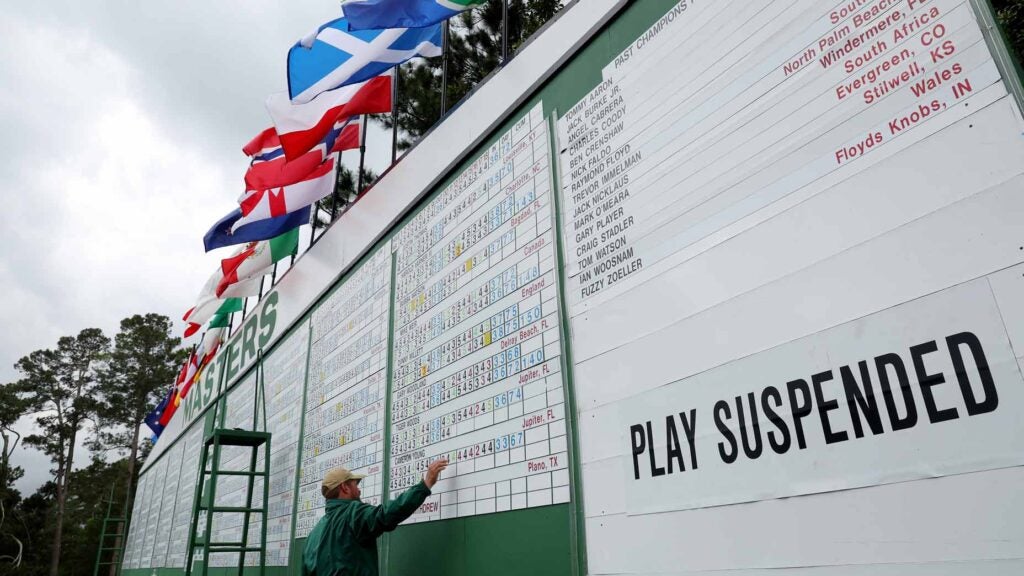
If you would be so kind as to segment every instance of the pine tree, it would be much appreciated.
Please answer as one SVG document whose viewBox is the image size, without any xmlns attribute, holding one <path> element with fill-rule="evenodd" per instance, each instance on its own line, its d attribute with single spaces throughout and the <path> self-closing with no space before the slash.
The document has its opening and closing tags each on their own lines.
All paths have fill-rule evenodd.
<svg viewBox="0 0 1024 576">
<path fill-rule="evenodd" d="M 168 317 L 154 313 L 136 315 L 123 319 L 107 363 L 98 372 L 97 431 L 89 445 L 96 452 L 112 450 L 128 454 L 123 478 L 118 481 L 124 488 L 124 506 L 130 509 L 135 494 L 140 433 L 145 416 L 160 399 L 160 395 L 173 383 L 181 366 L 187 357 L 188 351 L 178 348 L 181 340 L 172 334 L 172 323 Z M 121 531 L 124 527 L 118 526 L 116 530 Z"/>
<path fill-rule="evenodd" d="M 54 531 L 48 572 L 50 576 L 57 576 L 60 563 L 65 506 L 70 488 L 69 476 L 74 464 L 76 445 L 80 431 L 96 414 L 97 369 L 109 349 L 110 341 L 99 329 L 91 328 L 82 331 L 76 336 L 59 338 L 56 349 L 35 351 L 18 361 L 15 367 L 23 376 L 17 385 L 23 399 L 27 401 L 30 410 L 37 412 L 36 423 L 43 433 L 25 437 L 25 443 L 37 447 L 54 462 L 55 517 L 53 523 Z"/>
<path fill-rule="evenodd" d="M 0 385 L 0 563 L 9 563 L 17 568 L 21 561 L 23 544 L 16 534 L 16 527 L 12 526 L 11 517 L 15 506 L 20 499 L 20 494 L 12 486 L 23 474 L 23 469 L 10 465 L 10 459 L 20 439 L 20 435 L 14 428 L 15 423 L 25 414 L 28 407 L 26 402 L 21 398 L 16 386 L 8 384 Z"/>
<path fill-rule="evenodd" d="M 331 223 L 332 217 L 337 218 L 356 199 L 358 183 L 353 171 L 341 164 L 337 174 L 335 193 L 318 201 L 310 224 L 316 229 L 325 228 Z M 362 171 L 362 184 L 364 190 L 378 178 L 378 174 L 365 166 Z"/>
</svg>

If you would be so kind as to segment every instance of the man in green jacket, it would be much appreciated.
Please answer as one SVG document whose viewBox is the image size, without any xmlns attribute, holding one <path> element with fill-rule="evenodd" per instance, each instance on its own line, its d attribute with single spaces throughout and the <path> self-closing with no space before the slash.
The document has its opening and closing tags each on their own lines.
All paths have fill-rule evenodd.
<svg viewBox="0 0 1024 576">
<path fill-rule="evenodd" d="M 325 514 L 309 534 L 303 556 L 303 576 L 378 576 L 378 557 L 376 538 L 385 532 L 393 530 L 423 504 L 447 463 L 442 459 L 430 464 L 422 480 L 392 501 L 380 506 L 372 506 L 361 501 L 359 483 L 365 475 L 354 474 L 343 467 L 328 471 L 322 483 L 321 493 L 327 499 Z"/>
</svg>

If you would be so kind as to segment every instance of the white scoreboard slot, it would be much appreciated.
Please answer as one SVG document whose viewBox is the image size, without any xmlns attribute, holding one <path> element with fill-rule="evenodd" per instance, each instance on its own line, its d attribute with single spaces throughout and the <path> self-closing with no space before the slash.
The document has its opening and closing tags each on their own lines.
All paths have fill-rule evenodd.
<svg viewBox="0 0 1024 576">
<path fill-rule="evenodd" d="M 391 419 L 390 495 L 392 499 L 419 481 L 431 460 L 447 459 L 451 465 L 432 490 L 432 495 L 410 520 L 416 522 L 569 502 L 566 436 L 552 205 L 550 135 L 539 103 L 404 226 L 395 237 L 396 269 L 395 325 Z"/>
</svg>

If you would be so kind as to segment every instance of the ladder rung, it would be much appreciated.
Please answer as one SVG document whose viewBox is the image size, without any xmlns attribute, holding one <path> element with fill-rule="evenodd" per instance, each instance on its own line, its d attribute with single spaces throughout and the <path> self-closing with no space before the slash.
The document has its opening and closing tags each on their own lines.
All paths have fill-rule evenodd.
<svg viewBox="0 0 1024 576">
<path fill-rule="evenodd" d="M 211 508 L 201 504 L 200 508 L 206 510 L 211 510 L 215 513 L 243 513 L 247 512 L 252 513 L 261 513 L 265 510 L 262 508 L 237 507 L 223 506 L 214 506 Z"/>
<path fill-rule="evenodd" d="M 264 549 L 260 547 L 236 547 L 234 548 L 211 548 L 209 551 L 210 554 L 219 553 L 227 553 L 250 552 L 259 552 Z"/>
<path fill-rule="evenodd" d="M 267 476 L 266 472 L 254 472 L 242 470 L 219 470 L 215 473 L 219 475 L 230 476 Z M 211 470 L 204 470 L 204 474 L 211 475 L 215 472 Z"/>
<path fill-rule="evenodd" d="M 100 550 L 104 551 L 115 550 L 119 551 L 123 549 L 120 547 L 102 547 Z"/>
</svg>

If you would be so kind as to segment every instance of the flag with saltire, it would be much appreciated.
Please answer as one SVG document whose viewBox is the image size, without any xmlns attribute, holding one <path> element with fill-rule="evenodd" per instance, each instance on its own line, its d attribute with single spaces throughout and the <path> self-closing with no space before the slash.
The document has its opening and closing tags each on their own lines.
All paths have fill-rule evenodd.
<svg viewBox="0 0 1024 576">
<path fill-rule="evenodd" d="M 243 310 L 243 298 L 258 295 L 262 282 L 262 277 L 237 283 L 229 287 L 221 296 L 217 297 L 216 290 L 223 274 L 219 266 L 216 271 L 206 281 L 197 298 L 196 305 L 186 312 L 182 319 L 188 324 L 184 334 L 187 338 L 196 333 L 213 315 L 220 312 L 229 313 Z M 241 253 L 244 249 L 237 250 L 236 254 Z"/>
<path fill-rule="evenodd" d="M 359 30 L 393 28 L 408 28 L 423 27 L 440 22 L 466 10 L 486 4 L 487 0 L 349 0 L 342 3 L 342 9 L 345 17 L 348 21 L 350 30 Z"/>
<path fill-rule="evenodd" d="M 239 282 L 270 273 L 275 263 L 297 253 L 299 237 L 298 229 L 294 229 L 280 236 L 267 240 L 249 243 L 241 253 L 222 260 L 221 267 L 223 275 L 218 284 L 215 293 L 219 296 L 225 292 L 228 287 Z"/>
<path fill-rule="evenodd" d="M 258 190 L 249 191 L 240 201 L 242 217 L 232 225 L 232 232 L 250 223 L 271 218 L 275 218 L 308 206 L 332 193 L 335 185 L 334 161 L 332 157 L 323 163 L 309 175 L 307 180 L 287 186 L 270 187 Z"/>
<path fill-rule="evenodd" d="M 347 19 L 341 18 L 327 23 L 302 39 L 288 51 L 288 95 L 294 104 L 306 103 L 325 91 L 369 80 L 412 58 L 419 56 L 430 57 L 441 55 L 441 25 L 419 28 L 397 28 L 393 29 L 349 31 Z"/>
<path fill-rule="evenodd" d="M 293 104 L 285 92 L 273 94 L 266 100 L 266 108 L 275 126 L 280 148 L 288 160 L 296 160 L 325 140 L 337 123 L 358 115 L 390 112 L 392 108 L 392 74 L 388 73 L 357 84 L 353 84 L 322 93 L 305 104 Z"/>
<path fill-rule="evenodd" d="M 362 124 L 362 117 L 345 118 L 337 123 L 324 135 L 321 141 L 297 159 L 289 160 L 282 155 L 268 161 L 256 161 L 255 157 L 245 175 L 246 193 L 242 195 L 243 199 L 249 196 L 254 190 L 291 185 L 306 179 L 315 170 L 333 153 L 356 149 L 360 144 Z M 277 141 L 276 132 L 271 139 Z"/>
<path fill-rule="evenodd" d="M 214 224 L 203 237 L 205 252 L 223 247 L 272 238 L 309 223 L 311 208 L 308 206 L 294 212 L 270 219 L 255 221 L 232 230 L 235 223 L 242 218 L 241 210 L 237 208 Z"/>
</svg>

